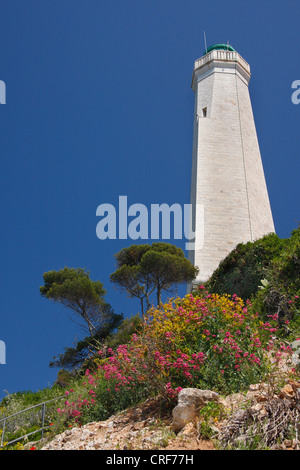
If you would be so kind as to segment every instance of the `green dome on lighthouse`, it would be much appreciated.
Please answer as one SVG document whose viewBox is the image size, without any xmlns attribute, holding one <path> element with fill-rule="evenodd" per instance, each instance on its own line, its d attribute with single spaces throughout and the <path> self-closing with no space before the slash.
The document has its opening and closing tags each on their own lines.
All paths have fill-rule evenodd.
<svg viewBox="0 0 300 470">
<path fill-rule="evenodd" d="M 235 51 L 235 50 L 231 45 L 227 44 L 215 44 L 211 46 L 205 51 L 204 51 L 203 55 L 204 55 L 212 51 L 213 50 L 222 50 L 231 51 Z"/>
</svg>

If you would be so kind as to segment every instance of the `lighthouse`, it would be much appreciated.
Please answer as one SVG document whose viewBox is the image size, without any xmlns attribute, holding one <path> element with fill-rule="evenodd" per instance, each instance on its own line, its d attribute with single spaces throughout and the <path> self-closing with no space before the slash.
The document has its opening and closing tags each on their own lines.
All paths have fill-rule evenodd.
<svg viewBox="0 0 300 470">
<path fill-rule="evenodd" d="M 238 243 L 252 241 L 275 231 L 257 135 L 249 92 L 250 66 L 230 44 L 216 44 L 206 50 L 201 58 L 195 61 L 192 80 L 192 89 L 195 94 L 191 191 L 192 227 L 195 237 L 194 249 L 189 251 L 189 260 L 200 269 L 195 283 L 205 283 L 220 263 Z"/>
</svg>

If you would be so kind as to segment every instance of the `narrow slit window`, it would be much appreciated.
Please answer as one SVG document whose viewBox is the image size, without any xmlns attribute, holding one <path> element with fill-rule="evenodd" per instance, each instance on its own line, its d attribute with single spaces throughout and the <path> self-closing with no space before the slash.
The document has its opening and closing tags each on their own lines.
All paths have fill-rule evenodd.
<svg viewBox="0 0 300 470">
<path fill-rule="evenodd" d="M 202 109 L 202 117 L 207 117 L 207 107 L 206 107 Z"/>
</svg>

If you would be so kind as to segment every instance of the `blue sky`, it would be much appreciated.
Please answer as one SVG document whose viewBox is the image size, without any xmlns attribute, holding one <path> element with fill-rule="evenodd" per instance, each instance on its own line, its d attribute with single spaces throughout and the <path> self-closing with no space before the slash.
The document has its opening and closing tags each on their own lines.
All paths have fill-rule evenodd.
<svg viewBox="0 0 300 470">
<path fill-rule="evenodd" d="M 0 339 L 6 342 L 7 365 L 0 365 L 0 397 L 21 390 L 36 390 L 52 384 L 58 371 L 47 366 L 53 357 L 82 337 L 82 332 L 71 320 L 66 309 L 41 298 L 39 290 L 44 272 L 66 266 L 88 268 L 92 279 L 100 279 L 107 291 L 106 299 L 117 313 L 136 314 L 139 304 L 115 290 L 108 280 L 115 268 L 113 254 L 132 242 L 121 240 L 99 240 L 96 236 L 96 207 L 104 202 L 117 205 L 119 195 L 128 195 L 128 205 L 138 202 L 149 206 L 153 203 L 189 203 L 192 152 L 193 96 L 191 81 L 194 61 L 204 53 L 204 30 L 208 45 L 229 41 L 251 66 L 250 92 L 276 230 L 279 237 L 288 237 L 299 221 L 299 197 L 300 105 L 291 104 L 292 82 L 300 78 L 299 31 L 300 5 L 298 0 L 209 1 L 195 0 L 125 0 L 0 0 L 0 78 L 7 86 L 7 104 L 0 107 L 1 182 L 0 189 L 1 236 L 1 280 Z M 184 242 L 176 243 L 184 249 Z"/>
</svg>

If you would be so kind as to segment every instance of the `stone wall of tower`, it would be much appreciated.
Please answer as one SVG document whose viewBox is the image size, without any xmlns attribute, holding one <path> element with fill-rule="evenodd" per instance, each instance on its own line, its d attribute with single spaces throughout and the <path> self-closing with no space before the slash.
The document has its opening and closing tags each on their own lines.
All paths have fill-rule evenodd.
<svg viewBox="0 0 300 470">
<path fill-rule="evenodd" d="M 273 231 L 274 227 L 256 133 L 248 87 L 249 76 L 240 73 L 233 62 L 212 63 L 203 72 L 199 71 L 194 82 L 195 102 L 193 156 L 192 172 L 191 201 L 196 208 L 195 203 L 204 207 L 204 220 L 197 220 L 197 214 L 192 215 L 196 221 L 196 242 L 198 234 L 204 227 L 204 243 L 202 247 L 190 253 L 189 259 L 201 269 L 198 277 L 200 282 L 205 282 L 231 250 L 239 243 L 253 240 Z M 201 222 L 204 226 L 200 227 Z"/>
<path fill-rule="evenodd" d="M 241 131 L 243 143 L 243 148 L 248 195 L 250 218 L 252 240 L 257 239 L 268 233 L 275 231 L 271 209 L 263 167 L 258 141 L 252 107 L 248 88 L 244 87 L 238 79 L 237 84 L 240 113 Z"/>
</svg>

